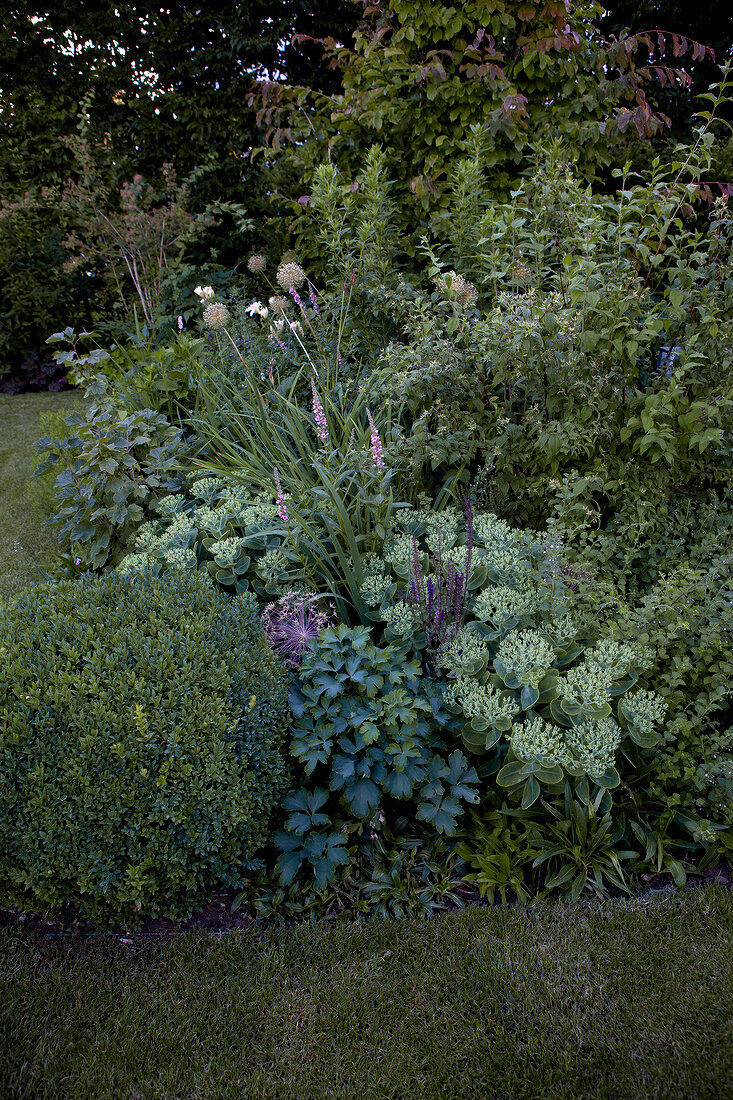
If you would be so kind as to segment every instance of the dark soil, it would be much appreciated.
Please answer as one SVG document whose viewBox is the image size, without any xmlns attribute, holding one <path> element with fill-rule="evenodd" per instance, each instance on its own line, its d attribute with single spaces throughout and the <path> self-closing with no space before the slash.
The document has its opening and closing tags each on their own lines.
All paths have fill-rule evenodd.
<svg viewBox="0 0 733 1100">
<path fill-rule="evenodd" d="M 221 935 L 251 929 L 264 922 L 254 918 L 244 906 L 232 913 L 231 907 L 239 891 L 232 890 L 215 894 L 186 920 L 156 919 L 148 920 L 133 932 L 119 931 L 110 933 L 121 937 L 183 934 L 190 931 L 199 930 Z M 36 910 L 25 910 L 15 906 L 0 906 L 0 928 L 11 927 L 43 936 L 91 935 L 98 934 L 98 930 L 70 907 L 53 914 Z M 700 873 L 688 866 L 688 879 L 686 889 L 693 889 L 700 883 L 709 883 L 730 888 L 733 884 L 733 868 L 725 861 Z M 643 886 L 640 895 L 668 892 L 675 889 L 672 876 L 668 873 L 640 875 Z M 466 906 L 483 905 L 487 904 L 473 884 L 464 884 L 455 891 Z M 621 891 L 614 891 L 614 896 L 625 897 Z M 349 916 L 346 909 L 343 915 Z"/>
</svg>

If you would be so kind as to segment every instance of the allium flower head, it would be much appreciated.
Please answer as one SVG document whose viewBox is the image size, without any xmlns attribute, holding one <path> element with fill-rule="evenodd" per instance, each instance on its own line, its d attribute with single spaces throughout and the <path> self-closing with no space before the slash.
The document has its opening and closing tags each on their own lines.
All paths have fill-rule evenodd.
<svg viewBox="0 0 733 1100">
<path fill-rule="evenodd" d="M 230 319 L 230 312 L 224 303 L 212 302 L 204 308 L 203 318 L 204 324 L 211 329 L 221 329 L 226 327 Z"/>
<path fill-rule="evenodd" d="M 288 304 L 288 299 L 281 295 L 275 295 L 270 297 L 268 303 L 269 307 L 275 312 L 285 312 Z"/>
<path fill-rule="evenodd" d="M 456 271 L 452 270 L 438 277 L 437 283 L 440 290 L 449 297 L 456 298 L 461 305 L 468 307 L 475 306 L 478 294 L 477 289 Z"/>
<path fill-rule="evenodd" d="M 262 614 L 262 620 L 264 631 L 270 645 L 281 653 L 287 666 L 293 669 L 299 668 L 303 658 L 320 631 L 333 624 L 335 620 L 333 607 L 329 604 L 327 610 L 317 608 L 319 597 L 314 594 L 304 594 L 291 590 L 277 601 L 267 605 Z"/>
<path fill-rule="evenodd" d="M 266 258 L 261 254 L 257 253 L 250 256 L 247 261 L 247 266 L 250 272 L 254 274 L 260 274 L 266 270 Z"/>
<path fill-rule="evenodd" d="M 213 299 L 215 294 L 214 289 L 210 286 L 200 287 L 202 286 L 197 286 L 194 290 L 195 294 L 204 300 L 209 300 Z"/>
<path fill-rule="evenodd" d="M 277 270 L 276 279 L 278 285 L 287 291 L 301 286 L 305 280 L 306 276 L 304 271 L 300 265 L 294 262 L 282 263 Z"/>
</svg>

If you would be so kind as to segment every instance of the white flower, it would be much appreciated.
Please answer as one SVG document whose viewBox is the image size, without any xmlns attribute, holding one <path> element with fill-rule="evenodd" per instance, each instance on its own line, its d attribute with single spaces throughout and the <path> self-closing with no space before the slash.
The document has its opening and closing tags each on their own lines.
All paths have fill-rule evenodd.
<svg viewBox="0 0 733 1100">
<path fill-rule="evenodd" d="M 279 318 L 274 321 L 274 326 L 277 331 L 281 332 L 283 328 L 285 323 L 283 318 Z"/>
<path fill-rule="evenodd" d="M 205 300 L 213 299 L 215 294 L 214 289 L 210 286 L 200 287 L 202 286 L 198 286 L 194 289 L 194 293 L 201 298 Z"/>
<path fill-rule="evenodd" d="M 263 318 L 267 317 L 269 313 L 269 309 L 257 300 L 253 300 L 246 308 L 245 310 L 250 316 L 257 315 Z"/>
</svg>

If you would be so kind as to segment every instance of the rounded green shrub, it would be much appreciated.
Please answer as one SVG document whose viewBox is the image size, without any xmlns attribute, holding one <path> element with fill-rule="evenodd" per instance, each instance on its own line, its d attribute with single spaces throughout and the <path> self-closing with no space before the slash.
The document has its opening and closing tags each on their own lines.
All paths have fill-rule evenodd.
<svg viewBox="0 0 733 1100">
<path fill-rule="evenodd" d="M 288 722 L 287 673 L 264 639 L 253 596 L 223 597 L 201 574 L 172 571 L 163 578 L 107 575 L 40 584 L 0 611 L 0 878 L 53 908 L 72 901 L 95 923 L 132 925 L 149 915 L 184 917 L 217 886 L 240 886 L 269 835 L 269 815 L 288 784 L 283 749 Z"/>
</svg>

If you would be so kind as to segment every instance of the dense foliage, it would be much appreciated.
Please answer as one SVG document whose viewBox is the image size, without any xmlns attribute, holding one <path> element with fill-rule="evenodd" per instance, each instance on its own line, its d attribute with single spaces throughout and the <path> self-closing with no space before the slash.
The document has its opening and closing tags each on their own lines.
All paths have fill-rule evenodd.
<svg viewBox="0 0 733 1100">
<path fill-rule="evenodd" d="M 352 54 L 329 44 L 354 101 L 276 98 L 270 125 L 297 100 L 311 133 L 286 135 L 309 187 L 292 227 L 297 250 L 281 252 L 273 234 L 241 261 L 247 272 L 235 289 L 223 269 L 196 267 L 176 243 L 192 230 L 184 185 L 168 208 L 140 182 L 126 201 L 129 234 L 114 254 L 121 299 L 134 294 L 145 318 L 181 302 L 175 336 L 141 327 L 115 342 L 69 326 L 51 337 L 58 361 L 85 391 L 85 413 L 66 422 L 71 435 L 41 441 L 40 473 L 56 471 L 57 515 L 66 546 L 59 575 L 91 570 L 79 592 L 126 591 L 134 620 L 146 591 L 182 593 L 181 652 L 209 661 L 214 618 L 226 653 L 280 653 L 289 675 L 289 772 L 271 783 L 278 808 L 256 868 L 248 851 L 219 873 L 219 884 L 243 886 L 236 903 L 278 920 L 313 913 L 424 913 L 457 904 L 471 887 L 490 900 L 627 892 L 662 871 L 680 885 L 733 850 L 733 663 L 730 659 L 733 543 L 733 293 L 731 188 L 710 178 L 726 149 L 731 70 L 704 101 L 690 141 L 613 169 L 619 130 L 657 125 L 644 94 L 651 74 L 634 65 L 635 49 L 661 52 L 667 39 L 602 38 L 596 5 L 498 5 L 368 8 Z M 75 248 L 111 258 L 112 218 L 78 233 Z M 391 145 L 410 124 L 415 160 L 395 172 Z M 247 216 L 224 196 L 201 217 Z M 283 677 L 272 664 L 274 710 L 280 731 Z M 485 34 L 470 46 L 464 28 L 485 17 Z M 169 855 L 150 841 L 156 876 Z M 144 709 L 132 717 L 140 737 L 152 720 Z M 535 129 L 531 150 L 521 124 L 525 113 Z M 111 638 L 127 611 L 112 615 Z M 606 164 L 604 184 L 588 177 Z"/>
<path fill-rule="evenodd" d="M 199 575 L 128 581 L 111 574 L 46 584 L 0 610 L 0 871 L 2 878 L 46 906 L 76 902 L 93 921 L 133 924 L 150 915 L 184 916 L 217 885 L 239 886 L 267 837 L 269 818 L 287 780 L 282 750 L 287 711 L 284 668 L 267 647 L 252 601 L 223 601 Z"/>
</svg>

